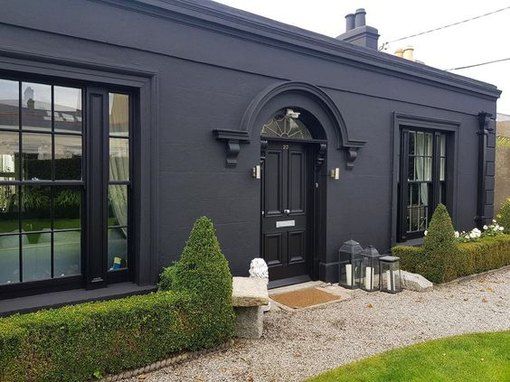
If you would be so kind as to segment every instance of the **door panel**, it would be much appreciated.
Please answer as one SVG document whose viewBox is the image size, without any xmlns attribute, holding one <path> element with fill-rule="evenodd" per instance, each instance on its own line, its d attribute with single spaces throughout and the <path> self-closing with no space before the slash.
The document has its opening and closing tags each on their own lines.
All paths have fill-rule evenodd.
<svg viewBox="0 0 510 382">
<path fill-rule="evenodd" d="M 294 277 L 308 274 L 309 261 L 311 257 L 309 253 L 308 200 L 309 184 L 313 179 L 308 161 L 313 158 L 306 144 L 289 142 L 270 142 L 266 150 L 263 168 L 262 185 L 262 255 L 268 264 L 270 280 Z"/>
</svg>

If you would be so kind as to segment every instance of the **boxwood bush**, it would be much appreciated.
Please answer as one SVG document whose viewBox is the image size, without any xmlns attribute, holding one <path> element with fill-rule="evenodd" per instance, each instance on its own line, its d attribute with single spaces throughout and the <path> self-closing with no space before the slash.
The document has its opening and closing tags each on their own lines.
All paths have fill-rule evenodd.
<svg viewBox="0 0 510 382">
<path fill-rule="evenodd" d="M 401 268 L 414 273 L 418 273 L 435 283 L 444 283 L 465 276 L 503 267 L 510 264 L 510 235 L 506 234 L 502 234 L 497 236 L 487 236 L 482 238 L 477 241 L 464 243 L 456 243 L 454 248 L 449 251 L 440 251 L 437 256 L 433 254 L 427 253 L 425 247 L 399 246 L 392 247 L 392 254 L 401 258 Z"/>
<path fill-rule="evenodd" d="M 84 381 L 143 366 L 165 358 L 175 352 L 209 347 L 222 343 L 233 335 L 234 316 L 231 301 L 232 280 L 227 262 L 221 253 L 211 221 L 202 217 L 196 224 L 180 261 L 171 268 L 175 271 L 165 271 L 162 278 L 166 280 L 169 272 L 176 277 L 171 281 L 172 290 L 161 290 L 151 294 L 108 301 L 88 303 L 9 317 L 0 319 L 0 382 L 48 381 L 71 382 Z"/>
<path fill-rule="evenodd" d="M 500 209 L 497 215 L 497 219 L 499 224 L 503 227 L 504 227 L 504 232 L 508 234 L 510 234 L 510 198 L 508 198 L 503 204 Z"/>
</svg>

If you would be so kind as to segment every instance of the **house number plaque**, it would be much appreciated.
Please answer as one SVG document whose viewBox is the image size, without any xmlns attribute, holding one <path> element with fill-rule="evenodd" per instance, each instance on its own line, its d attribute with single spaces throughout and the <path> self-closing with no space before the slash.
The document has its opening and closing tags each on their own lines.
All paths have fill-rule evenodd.
<svg viewBox="0 0 510 382">
<path fill-rule="evenodd" d="M 290 227 L 294 227 L 295 225 L 295 220 L 286 220 L 282 221 L 277 221 L 276 224 L 276 228 Z"/>
</svg>

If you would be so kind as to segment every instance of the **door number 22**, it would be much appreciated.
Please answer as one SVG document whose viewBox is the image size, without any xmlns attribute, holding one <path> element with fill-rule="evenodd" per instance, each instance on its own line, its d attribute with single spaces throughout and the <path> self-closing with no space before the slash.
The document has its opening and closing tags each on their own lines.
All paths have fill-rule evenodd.
<svg viewBox="0 0 510 382">
<path fill-rule="evenodd" d="M 289 145 L 285 144 L 282 146 L 283 151 L 284 150 L 288 150 L 289 149 Z"/>
</svg>

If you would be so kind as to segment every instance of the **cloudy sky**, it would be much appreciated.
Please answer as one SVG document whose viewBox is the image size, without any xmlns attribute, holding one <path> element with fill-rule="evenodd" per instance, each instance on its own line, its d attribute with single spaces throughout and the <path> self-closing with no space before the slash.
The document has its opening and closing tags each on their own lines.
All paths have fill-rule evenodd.
<svg viewBox="0 0 510 382">
<path fill-rule="evenodd" d="M 367 12 L 367 24 L 378 28 L 380 35 L 379 44 L 413 34 L 480 15 L 510 6 L 510 0 L 470 1 L 461 2 L 450 0 L 421 2 L 398 0 L 269 0 L 216 0 L 224 4 L 329 36 L 335 37 L 345 31 L 345 15 L 363 7 Z M 510 57 L 510 8 L 496 14 L 456 26 L 403 41 L 390 44 L 387 51 L 393 53 L 397 48 L 409 45 L 415 47 L 415 58 L 437 68 L 447 69 Z M 498 103 L 498 112 L 510 115 L 510 61 L 503 62 L 452 72 L 494 84 L 504 92 Z"/>
</svg>

